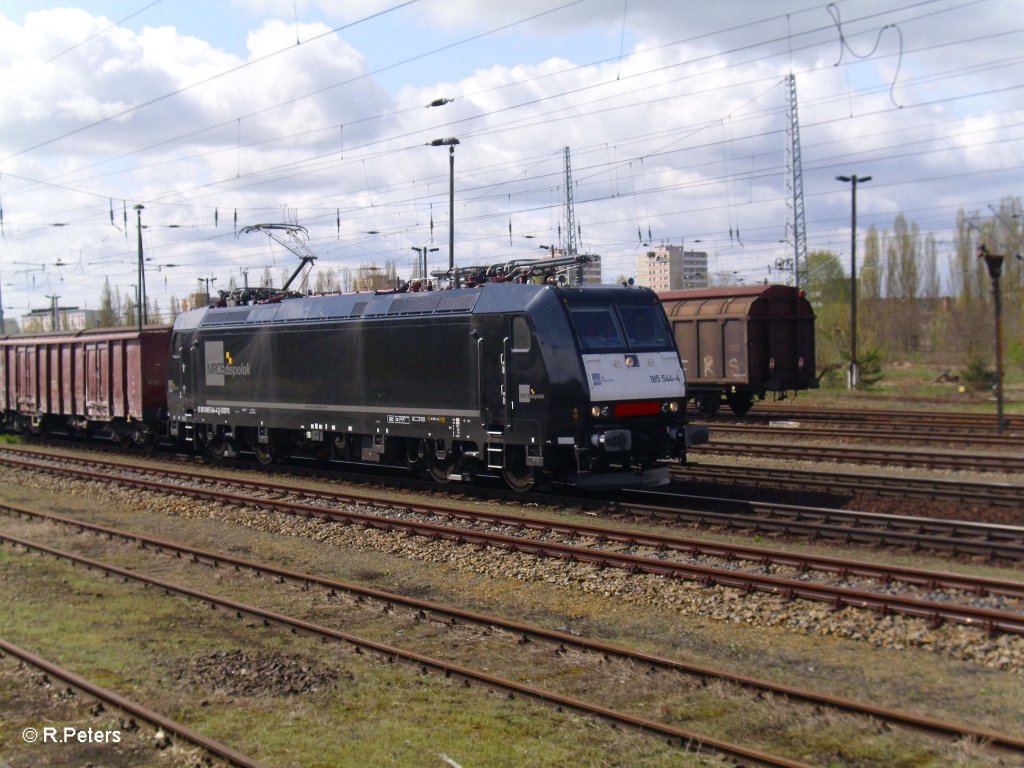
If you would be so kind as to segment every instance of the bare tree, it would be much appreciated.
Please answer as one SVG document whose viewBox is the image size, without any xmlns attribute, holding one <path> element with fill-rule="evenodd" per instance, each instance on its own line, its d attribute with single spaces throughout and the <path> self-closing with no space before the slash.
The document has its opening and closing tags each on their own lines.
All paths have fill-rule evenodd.
<svg viewBox="0 0 1024 768">
<path fill-rule="evenodd" d="M 900 298 L 910 300 L 916 299 L 920 291 L 920 278 L 918 266 L 918 249 L 919 229 L 916 223 L 908 225 L 906 218 L 901 213 L 895 218 L 893 243 L 896 253 L 897 274 L 895 283 L 896 287 L 895 295 Z"/>
<path fill-rule="evenodd" d="M 942 284 L 938 266 L 938 256 L 937 243 L 934 234 L 930 233 L 925 237 L 924 249 L 922 289 L 923 296 L 930 299 L 937 299 L 942 293 Z"/>
<path fill-rule="evenodd" d="M 859 288 L 859 294 L 866 299 L 877 299 L 881 297 L 881 291 L 883 272 L 880 256 L 879 233 L 875 226 L 871 224 L 864 241 L 864 256 L 858 272 Z"/>
<path fill-rule="evenodd" d="M 115 308 L 114 293 L 109 284 L 109 279 L 106 279 L 101 292 L 98 320 L 100 327 L 112 327 L 118 324 L 118 317 Z"/>
</svg>

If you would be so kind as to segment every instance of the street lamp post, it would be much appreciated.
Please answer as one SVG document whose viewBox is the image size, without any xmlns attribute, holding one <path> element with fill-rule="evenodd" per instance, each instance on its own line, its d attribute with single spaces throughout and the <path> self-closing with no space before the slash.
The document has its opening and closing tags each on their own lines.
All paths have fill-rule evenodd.
<svg viewBox="0 0 1024 768">
<path fill-rule="evenodd" d="M 209 296 L 210 287 L 210 283 L 215 282 L 218 278 L 210 276 L 212 277 L 200 277 L 196 279 L 201 282 L 205 282 L 205 290 L 207 298 L 207 303 L 209 303 L 210 295 Z"/>
<path fill-rule="evenodd" d="M 430 146 L 449 146 L 449 152 L 450 164 L 449 207 L 449 271 L 454 272 L 454 147 L 460 143 L 459 139 L 454 137 L 435 139 L 430 142 Z"/>
<path fill-rule="evenodd" d="M 995 321 L 995 348 L 996 370 L 995 392 L 997 403 L 997 432 L 1002 435 L 1005 430 L 1005 424 L 1003 394 L 1003 374 L 1001 302 L 1000 280 L 1004 256 L 990 253 L 983 243 L 978 249 L 977 257 L 984 260 L 991 279 Z"/>
<path fill-rule="evenodd" d="M 138 328 L 141 333 L 145 322 L 145 283 L 141 217 L 141 212 L 145 207 L 141 204 L 137 204 L 133 207 L 137 214 L 138 250 L 138 288 L 137 292 L 138 308 Z"/>
<path fill-rule="evenodd" d="M 859 383 L 859 369 L 857 351 L 857 288 L 856 265 L 857 221 L 856 195 L 858 182 L 867 182 L 871 180 L 871 176 L 859 177 L 855 174 L 850 176 L 837 176 L 836 179 L 843 182 L 852 182 L 851 233 L 851 327 L 850 336 L 851 340 L 850 361 L 848 377 L 848 389 L 855 389 Z"/>
<path fill-rule="evenodd" d="M 414 247 L 416 246 L 410 248 L 419 254 L 421 276 L 424 280 L 428 277 L 427 254 L 430 252 L 435 252 L 440 249 L 437 247 Z"/>
</svg>

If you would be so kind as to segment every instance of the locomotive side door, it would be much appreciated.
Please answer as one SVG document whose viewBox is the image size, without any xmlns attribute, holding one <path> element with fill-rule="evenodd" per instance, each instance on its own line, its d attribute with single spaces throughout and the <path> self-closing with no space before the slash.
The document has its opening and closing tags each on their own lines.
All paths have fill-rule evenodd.
<svg viewBox="0 0 1024 768">
<path fill-rule="evenodd" d="M 510 424 L 509 413 L 507 371 L 507 350 L 508 342 L 504 319 L 500 316 L 486 317 L 480 325 L 478 343 L 480 369 L 479 374 L 481 390 L 481 414 L 487 433 L 494 435 L 501 435 L 505 433 Z"/>
<path fill-rule="evenodd" d="M 516 315 L 509 318 L 506 339 L 506 383 L 509 430 L 515 432 L 516 442 L 529 443 L 531 438 L 539 439 L 539 425 L 543 419 L 546 394 L 546 378 L 544 374 L 543 365 L 539 363 L 539 352 L 528 321 L 525 315 Z"/>
</svg>

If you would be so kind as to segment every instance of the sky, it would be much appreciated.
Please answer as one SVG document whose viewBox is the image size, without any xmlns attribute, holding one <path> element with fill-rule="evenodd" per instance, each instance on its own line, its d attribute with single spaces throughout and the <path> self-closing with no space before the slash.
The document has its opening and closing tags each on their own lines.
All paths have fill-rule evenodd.
<svg viewBox="0 0 1024 768">
<path fill-rule="evenodd" d="M 852 187 L 835 176 L 872 177 L 857 189 L 857 231 L 890 230 L 900 212 L 938 239 L 940 261 L 949 256 L 957 210 L 982 213 L 1020 191 L 1024 122 L 1024 16 L 1020 0 L 805 0 L 690 2 L 664 0 L 355 0 L 343 3 L 312 0 L 132 0 L 55 3 L 6 0 L 0 10 L 0 282 L 5 318 L 51 305 L 97 308 L 105 281 L 120 295 L 134 294 L 138 280 L 138 231 L 141 224 L 147 295 L 164 309 L 210 282 L 212 291 L 259 281 L 268 267 L 276 283 L 297 264 L 296 256 L 249 226 L 266 222 L 302 225 L 319 271 L 395 262 L 400 277 L 411 277 L 417 248 L 430 247 L 430 270 L 448 267 L 449 181 L 454 178 L 454 260 L 463 265 L 542 257 L 546 248 L 566 246 L 569 176 L 578 250 L 601 255 L 605 282 L 631 276 L 653 245 L 670 244 L 708 252 L 710 270 L 733 282 L 790 282 L 794 245 L 787 154 L 797 124 L 808 250 L 830 250 L 849 264 Z M 430 141 L 458 137 L 451 178 L 448 149 Z M 797 121 L 787 110 L 789 74 L 795 81 Z"/>
</svg>

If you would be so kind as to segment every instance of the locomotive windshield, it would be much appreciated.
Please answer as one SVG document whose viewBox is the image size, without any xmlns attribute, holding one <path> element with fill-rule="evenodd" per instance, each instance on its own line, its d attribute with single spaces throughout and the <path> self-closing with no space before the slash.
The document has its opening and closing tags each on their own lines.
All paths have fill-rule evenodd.
<svg viewBox="0 0 1024 768">
<path fill-rule="evenodd" d="M 629 349 L 635 351 L 672 349 L 670 330 L 659 306 L 646 304 L 623 304 L 610 306 L 582 306 L 570 307 L 570 312 L 583 352 L 593 352 Z"/>
<path fill-rule="evenodd" d="M 575 308 L 570 310 L 580 343 L 584 351 L 595 351 L 613 349 L 619 349 L 624 346 L 621 333 L 610 307 L 587 307 L 585 308 Z"/>
</svg>

